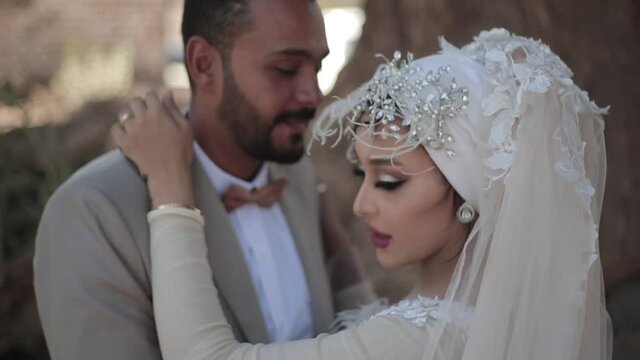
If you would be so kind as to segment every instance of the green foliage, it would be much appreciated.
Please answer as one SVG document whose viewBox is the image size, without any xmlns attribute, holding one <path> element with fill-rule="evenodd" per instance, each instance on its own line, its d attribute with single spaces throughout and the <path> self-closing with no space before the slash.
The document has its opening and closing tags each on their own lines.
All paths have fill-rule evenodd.
<svg viewBox="0 0 640 360">
<path fill-rule="evenodd" d="M 18 105 L 24 102 L 24 96 L 18 93 L 14 87 L 11 83 L 7 81 L 2 81 L 0 78 L 0 103 L 8 105 Z"/>
<path fill-rule="evenodd" d="M 45 359 L 49 358 L 44 340 L 37 317 L 34 301 L 30 258 L 38 225 L 44 206 L 57 187 L 78 168 L 91 159 L 105 151 L 105 139 L 121 105 L 114 101 L 87 104 L 78 111 L 69 115 L 68 120 L 59 125 L 18 128 L 4 134 L 0 133 L 0 301 L 0 360 L 8 359 L 15 360 Z M 14 106 L 18 107 L 25 103 L 19 100 Z"/>
<path fill-rule="evenodd" d="M 18 129 L 0 136 L 0 241 L 4 262 L 8 263 L 20 255 L 32 245 L 40 216 L 48 198 L 58 185 L 68 177 L 74 169 L 81 165 L 84 159 L 73 159 L 65 156 L 62 146 L 58 142 L 59 138 L 57 128 L 47 127 L 42 128 Z"/>
</svg>

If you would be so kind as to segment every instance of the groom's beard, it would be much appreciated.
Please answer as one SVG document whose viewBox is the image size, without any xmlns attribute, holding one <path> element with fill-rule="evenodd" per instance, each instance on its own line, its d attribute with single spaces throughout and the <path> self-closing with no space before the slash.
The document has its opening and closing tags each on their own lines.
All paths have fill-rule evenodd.
<svg viewBox="0 0 640 360">
<path fill-rule="evenodd" d="M 271 161 L 279 163 L 294 163 L 300 160 L 304 152 L 304 134 L 292 134 L 286 144 L 277 144 L 274 140 L 272 134 L 275 127 L 279 124 L 290 122 L 301 121 L 309 122 L 315 116 L 315 108 L 303 108 L 293 111 L 283 112 L 270 122 L 264 118 L 238 87 L 231 72 L 225 69 L 225 86 L 219 115 L 222 122 L 230 132 L 234 139 L 247 154 L 261 161 Z"/>
</svg>

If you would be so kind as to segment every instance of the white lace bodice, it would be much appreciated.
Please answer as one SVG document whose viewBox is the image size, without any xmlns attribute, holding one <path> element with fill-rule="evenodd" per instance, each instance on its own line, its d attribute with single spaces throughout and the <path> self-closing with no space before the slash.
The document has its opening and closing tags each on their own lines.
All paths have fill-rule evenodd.
<svg viewBox="0 0 640 360">
<path fill-rule="evenodd" d="M 403 300 L 394 305 L 387 308 L 372 316 L 372 318 L 379 316 L 392 315 L 401 317 L 418 327 L 423 327 L 429 319 L 440 320 L 449 320 L 449 315 L 442 311 L 441 302 L 442 300 L 419 296 L 415 298 Z"/>
<path fill-rule="evenodd" d="M 389 306 L 386 299 L 379 299 L 358 309 L 347 310 L 339 313 L 336 319 L 330 328 L 330 332 L 335 332 L 358 325 L 365 321 L 382 316 L 396 316 L 401 318 L 418 327 L 424 327 L 427 322 L 431 320 L 438 320 L 448 322 L 455 322 L 459 327 L 463 329 L 467 328 L 472 312 L 468 309 L 464 309 L 456 304 L 447 309 L 444 302 L 437 298 L 426 297 L 418 295 L 418 296 L 402 300 L 394 305 Z"/>
</svg>

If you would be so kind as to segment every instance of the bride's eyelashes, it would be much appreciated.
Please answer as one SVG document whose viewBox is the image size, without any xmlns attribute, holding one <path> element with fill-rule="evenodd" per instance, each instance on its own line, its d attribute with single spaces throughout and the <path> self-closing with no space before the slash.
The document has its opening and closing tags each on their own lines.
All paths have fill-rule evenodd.
<svg viewBox="0 0 640 360">
<path fill-rule="evenodd" d="M 387 174 L 383 174 L 378 177 L 378 179 L 375 184 L 375 187 L 378 188 L 389 191 L 395 190 L 396 189 L 406 182 L 406 180 L 400 180 L 395 177 Z"/>
<path fill-rule="evenodd" d="M 354 166 L 352 169 L 353 174 L 357 177 L 361 177 L 362 178 L 365 176 L 365 172 L 364 171 L 360 166 Z"/>
<path fill-rule="evenodd" d="M 381 174 L 377 179 L 374 185 L 377 188 L 388 191 L 392 191 L 396 189 L 406 182 L 406 180 L 399 179 L 391 175 L 387 174 Z M 365 172 L 359 167 L 354 167 L 353 172 L 355 176 L 363 178 L 365 176 Z"/>
</svg>

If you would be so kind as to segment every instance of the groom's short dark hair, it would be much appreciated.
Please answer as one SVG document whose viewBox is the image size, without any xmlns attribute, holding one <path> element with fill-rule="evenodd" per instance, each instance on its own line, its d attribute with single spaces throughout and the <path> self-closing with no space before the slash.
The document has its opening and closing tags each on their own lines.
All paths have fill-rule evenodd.
<svg viewBox="0 0 640 360">
<path fill-rule="evenodd" d="M 236 36 L 250 29 L 253 24 L 253 20 L 249 2 L 252 0 L 185 0 L 182 24 L 182 31 L 183 41 L 185 49 L 190 38 L 194 36 L 201 36 L 220 51 L 223 57 L 227 56 L 230 49 Z"/>
</svg>

